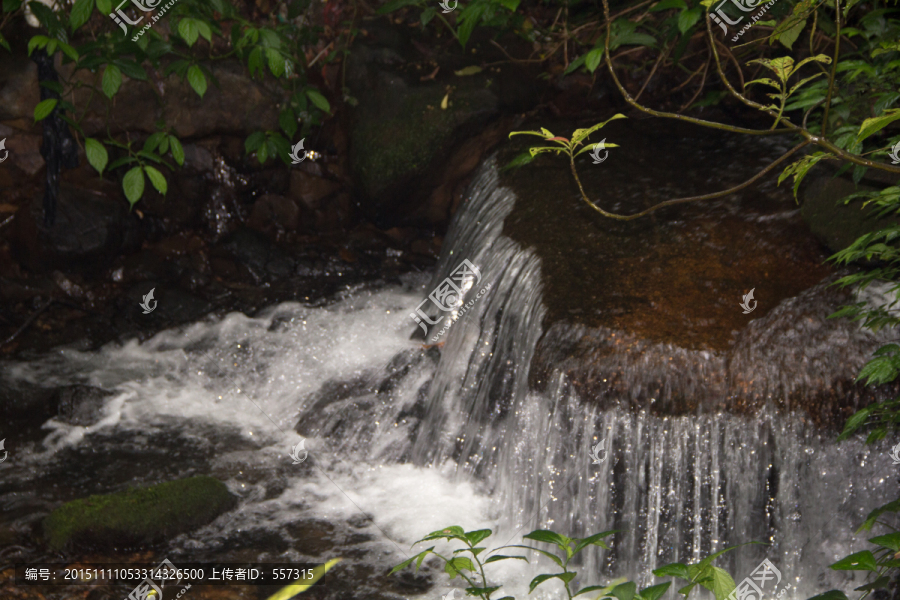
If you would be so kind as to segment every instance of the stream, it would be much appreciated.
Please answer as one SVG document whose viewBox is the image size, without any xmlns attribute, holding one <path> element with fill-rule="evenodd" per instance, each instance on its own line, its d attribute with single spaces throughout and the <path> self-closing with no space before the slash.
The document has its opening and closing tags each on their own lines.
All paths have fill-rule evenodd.
<svg viewBox="0 0 900 600">
<path fill-rule="evenodd" d="M 836 431 L 819 427 L 801 411 L 782 412 L 770 401 L 748 415 L 704 407 L 667 414 L 634 405 L 587 402 L 563 369 L 544 368 L 540 387 L 529 383 L 539 342 L 548 329 L 541 258 L 505 234 L 503 226 L 517 200 L 501 183 L 497 159 L 484 162 L 448 235 L 435 272 L 405 275 L 400 284 L 355 285 L 320 303 L 286 302 L 251 316 L 235 313 L 159 333 L 147 341 L 110 344 L 94 352 L 65 347 L 32 360 L 0 362 L 0 390 L 76 387 L 89 399 L 71 413 L 46 420 L 39 430 L 4 431 L 9 459 L 0 464 L 1 525 L 13 531 L 28 531 L 56 506 L 72 499 L 199 474 L 217 476 L 239 499 L 238 506 L 202 528 L 167 541 L 161 554 L 173 561 L 322 562 L 337 555 L 345 559 L 309 598 L 438 598 L 449 593 L 447 576 L 425 563 L 430 580 L 386 573 L 412 554 L 411 544 L 427 533 L 451 525 L 494 530 L 488 547 L 521 543 L 523 533 L 544 528 L 579 537 L 615 528 L 609 550 L 589 548 L 578 565 L 580 587 L 629 576 L 642 586 L 658 583 L 651 570 L 671 562 L 689 562 L 736 544 L 761 541 L 726 554 L 717 563 L 739 582 L 767 558 L 779 569 L 787 598 L 800 600 L 832 589 L 857 587 L 851 572 L 830 571 L 826 565 L 865 546 L 868 533 L 853 534 L 870 510 L 897 497 L 897 470 L 884 443 L 866 446 L 862 437 L 835 444 Z M 442 325 L 430 327 L 426 341 L 410 316 L 435 288 L 467 259 L 479 270 L 465 298 L 468 307 L 434 344 L 431 339 Z M 492 564 L 488 574 L 507 585 L 496 596 L 565 598 L 558 581 L 544 585 L 528 596 L 528 582 L 553 564 L 533 559 Z M 828 343 L 833 362 L 840 343 L 870 354 L 882 340 L 852 325 Z M 654 376 L 637 365 L 628 373 L 631 389 L 651 390 Z M 691 360 L 714 368 L 726 355 L 695 347 Z M 765 317 L 789 319 L 796 301 L 787 297 Z M 291 449 L 305 439 L 306 461 L 292 465 Z M 593 461 L 590 450 L 603 442 L 606 458 Z M 735 353 L 761 337 L 737 338 Z M 655 346 L 653 352 L 683 352 L 670 346 Z"/>
</svg>

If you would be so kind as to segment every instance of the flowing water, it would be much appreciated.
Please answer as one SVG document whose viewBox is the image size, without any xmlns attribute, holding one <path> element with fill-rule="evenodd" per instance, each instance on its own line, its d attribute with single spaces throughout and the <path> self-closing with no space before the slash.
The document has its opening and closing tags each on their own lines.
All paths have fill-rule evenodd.
<svg viewBox="0 0 900 600">
<path fill-rule="evenodd" d="M 800 414 L 776 414 L 771 406 L 750 417 L 718 412 L 671 416 L 600 406 L 580 398 L 563 371 L 551 373 L 543 392 L 529 387 L 529 370 L 544 324 L 539 258 L 502 234 L 503 221 L 514 205 L 513 193 L 499 186 L 496 164 L 488 160 L 472 184 L 469 201 L 449 233 L 433 276 L 409 276 L 402 284 L 348 289 L 325 305 L 281 304 L 252 317 L 235 314 L 160 333 L 144 343 L 113 344 L 91 353 L 67 348 L 36 360 L 2 364 L 3 387 L 87 385 L 109 392 L 88 420 L 49 419 L 38 436 L 6 436 L 10 459 L 0 466 L 0 502 L 5 526 L 24 531 L 62 501 L 204 472 L 222 479 L 240 499 L 239 506 L 202 529 L 167 542 L 169 560 L 319 561 L 339 554 L 349 559 L 340 574 L 354 585 L 318 593 L 335 598 L 439 597 L 447 592 L 445 575 L 435 573 L 436 588 L 400 592 L 386 583 L 385 570 L 411 555 L 410 544 L 428 532 L 450 525 L 494 529 L 493 545 L 520 543 L 522 533 L 546 527 L 574 537 L 616 528 L 610 550 L 590 549 L 580 564 L 582 587 L 626 575 L 647 586 L 655 581 L 651 570 L 667 563 L 693 561 L 731 545 L 758 540 L 771 545 L 746 546 L 718 561 L 740 582 L 766 557 L 779 568 L 790 598 L 805 598 L 835 587 L 851 588 L 846 575 L 826 568 L 832 561 L 864 546 L 866 536 L 852 534 L 869 510 L 896 497 L 896 471 L 884 445 L 866 446 L 858 439 L 835 445 L 835 433 L 817 430 Z M 467 299 L 489 282 L 490 290 L 454 321 L 437 346 L 410 336 L 417 328 L 409 313 L 466 258 L 479 267 L 480 277 Z M 509 584 L 502 592 L 526 598 L 530 579 L 550 563 L 501 562 L 488 571 Z M 307 439 L 308 461 L 295 466 L 288 455 L 300 439 Z M 548 583 L 532 595 L 538 598 L 560 598 L 560 587 Z M 603 441 L 606 459 L 594 462 L 588 450 Z"/>
</svg>

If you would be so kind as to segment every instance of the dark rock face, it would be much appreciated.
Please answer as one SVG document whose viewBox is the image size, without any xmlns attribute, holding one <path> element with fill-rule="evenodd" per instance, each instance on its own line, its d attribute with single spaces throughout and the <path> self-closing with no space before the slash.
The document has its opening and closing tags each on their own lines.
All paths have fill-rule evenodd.
<svg viewBox="0 0 900 600">
<path fill-rule="evenodd" d="M 846 173 L 839 177 L 834 177 L 839 166 L 834 163 L 824 161 L 817 164 L 808 175 L 801 190 L 802 204 L 802 214 L 814 234 L 833 251 L 837 252 L 847 247 L 860 236 L 898 223 L 896 216 L 878 219 L 875 207 L 862 208 L 862 200 L 857 200 L 845 205 L 842 201 L 846 196 L 857 192 L 872 191 L 879 191 L 900 181 L 900 176 L 869 169 L 858 185 L 853 183 L 850 173 Z"/>
<path fill-rule="evenodd" d="M 538 100 L 537 86 L 523 90 L 523 82 L 535 80 L 518 67 L 490 68 L 471 75 L 456 76 L 455 72 L 485 62 L 485 55 L 471 48 L 464 55 L 456 44 L 440 55 L 424 56 L 407 33 L 401 33 L 380 22 L 368 26 L 369 38 L 356 46 L 348 64 L 347 81 L 352 95 L 362 100 L 352 113 L 350 158 L 352 174 L 362 195 L 369 201 L 368 212 L 383 227 L 427 219 L 427 211 L 416 211 L 424 199 L 423 180 L 440 176 L 448 156 L 461 140 L 474 136 L 501 113 L 532 105 Z"/>
<path fill-rule="evenodd" d="M 44 226 L 39 199 L 17 215 L 11 237 L 13 258 L 34 272 L 45 272 L 57 269 L 67 269 L 95 271 L 105 268 L 114 257 L 123 252 L 134 251 L 140 244 L 137 216 L 129 213 L 127 204 L 107 185 L 95 190 L 76 187 L 61 183 L 55 223 L 49 228 Z"/>
</svg>

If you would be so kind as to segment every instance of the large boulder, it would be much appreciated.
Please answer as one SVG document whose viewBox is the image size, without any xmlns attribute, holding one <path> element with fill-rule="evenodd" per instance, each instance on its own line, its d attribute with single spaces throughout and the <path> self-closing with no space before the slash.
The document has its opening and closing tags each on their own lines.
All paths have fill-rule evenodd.
<svg viewBox="0 0 900 600">
<path fill-rule="evenodd" d="M 127 203 L 122 199 L 115 185 L 107 182 L 98 182 L 94 188 L 78 187 L 63 181 L 60 186 L 55 222 L 50 228 L 43 226 L 42 192 L 27 206 L 23 207 L 17 212 L 11 235 L 11 248 L 13 256 L 20 264 L 35 272 L 72 269 L 91 272 L 105 268 L 119 253 L 140 248 L 140 234 L 136 215 L 129 212 Z"/>
<path fill-rule="evenodd" d="M 234 506 L 236 500 L 221 481 L 209 476 L 197 476 L 138 489 L 132 489 L 108 495 L 96 495 L 66 503 L 52 512 L 43 522 L 43 529 L 48 545 L 55 551 L 79 549 L 107 549 L 144 547 L 161 542 L 207 524 Z"/>
<path fill-rule="evenodd" d="M 882 218 L 876 216 L 877 208 L 871 206 L 863 208 L 863 200 L 857 200 L 845 205 L 844 200 L 850 194 L 869 191 L 879 191 L 900 181 L 900 176 L 873 169 L 869 169 L 858 185 L 854 183 L 851 176 L 852 170 L 835 177 L 841 164 L 833 161 L 822 161 L 814 167 L 808 175 L 801 191 L 802 199 L 801 213 L 812 231 L 828 248 L 835 252 L 845 249 L 860 236 L 898 223 L 898 219 L 895 215 Z"/>
</svg>

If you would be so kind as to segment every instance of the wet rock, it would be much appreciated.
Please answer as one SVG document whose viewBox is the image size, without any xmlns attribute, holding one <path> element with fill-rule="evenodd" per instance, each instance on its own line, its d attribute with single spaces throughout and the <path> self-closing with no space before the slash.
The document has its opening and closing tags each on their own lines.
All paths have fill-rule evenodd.
<svg viewBox="0 0 900 600">
<path fill-rule="evenodd" d="M 254 203 L 248 223 L 248 227 L 273 236 L 283 232 L 296 230 L 300 223 L 300 212 L 298 207 L 292 199 L 274 194 L 264 194 Z"/>
<path fill-rule="evenodd" d="M 16 166 L 28 176 L 33 176 L 38 173 L 45 164 L 44 160 L 40 153 L 40 148 L 42 141 L 41 135 L 27 132 L 0 124 L 0 139 L 6 139 L 5 146 L 9 153 L 8 158 L 8 164 Z"/>
<path fill-rule="evenodd" d="M 95 423 L 106 400 L 112 393 L 95 387 L 82 385 L 75 385 L 61 388 L 55 391 L 58 395 L 58 419 L 71 425 L 86 426 Z"/>
<path fill-rule="evenodd" d="M 198 476 L 164 483 L 145 488 L 133 489 L 106 495 L 96 495 L 66 503 L 52 512 L 43 522 L 43 530 L 47 543 L 54 551 L 71 550 L 102 549 L 106 550 L 148 546 L 165 541 L 179 534 L 191 531 L 208 523 L 234 506 L 236 500 L 221 481 L 208 476 Z"/>
<path fill-rule="evenodd" d="M 73 78 L 90 86 L 75 89 L 75 106 L 90 106 L 81 124 L 88 136 L 107 131 L 107 125 L 113 134 L 123 131 L 142 131 L 149 134 L 155 132 L 155 122 L 164 118 L 179 138 L 198 137 L 227 133 L 246 135 L 253 131 L 276 129 L 279 111 L 277 107 L 282 91 L 252 79 L 246 69 L 236 61 L 223 61 L 208 65 L 218 86 L 211 82 L 205 96 L 201 99 L 185 80 L 173 74 L 164 79 L 152 82 L 135 81 L 123 75 L 123 83 L 111 107 L 109 122 L 106 118 L 107 99 L 94 96 L 91 101 L 91 86 L 99 86 L 102 72 L 92 73 L 81 70 Z M 60 70 L 63 77 L 70 77 L 71 67 L 66 65 Z"/>
<path fill-rule="evenodd" d="M 878 219 L 875 214 L 878 208 L 871 206 L 862 209 L 862 200 L 856 200 L 847 205 L 842 202 L 845 197 L 856 192 L 879 191 L 900 181 L 900 176 L 869 169 L 858 185 L 852 182 L 851 171 L 839 177 L 833 177 L 840 165 L 829 161 L 822 161 L 816 165 L 808 175 L 801 190 L 802 204 L 801 213 L 815 235 L 835 253 L 847 247 L 860 236 L 899 223 L 896 215 Z"/>
<path fill-rule="evenodd" d="M 316 176 L 301 170 L 296 169 L 291 171 L 290 178 L 290 194 L 292 198 L 301 203 L 312 210 L 318 210 L 323 199 L 332 194 L 341 188 L 340 184 L 322 177 Z"/>
<path fill-rule="evenodd" d="M 32 120 L 34 107 L 40 102 L 40 90 L 37 77 L 37 65 L 22 55 L 18 55 L 12 60 L 8 55 L 0 64 L 0 120 L 25 119 Z"/>
<path fill-rule="evenodd" d="M 245 267 L 254 280 L 260 282 L 273 277 L 286 277 L 292 274 L 296 266 L 295 262 L 291 257 L 281 250 L 265 236 L 257 232 L 246 229 L 240 229 L 227 237 L 219 247 L 229 253 L 237 262 Z"/>
<path fill-rule="evenodd" d="M 92 272 L 106 268 L 119 253 L 136 250 L 140 243 L 137 217 L 129 213 L 127 204 L 111 191 L 109 186 L 101 185 L 96 189 L 79 188 L 61 183 L 55 223 L 50 229 L 44 227 L 41 207 L 42 195 L 18 212 L 12 228 L 11 237 L 13 257 L 22 265 L 35 272 L 45 272 L 57 269 L 72 269 Z"/>
</svg>

